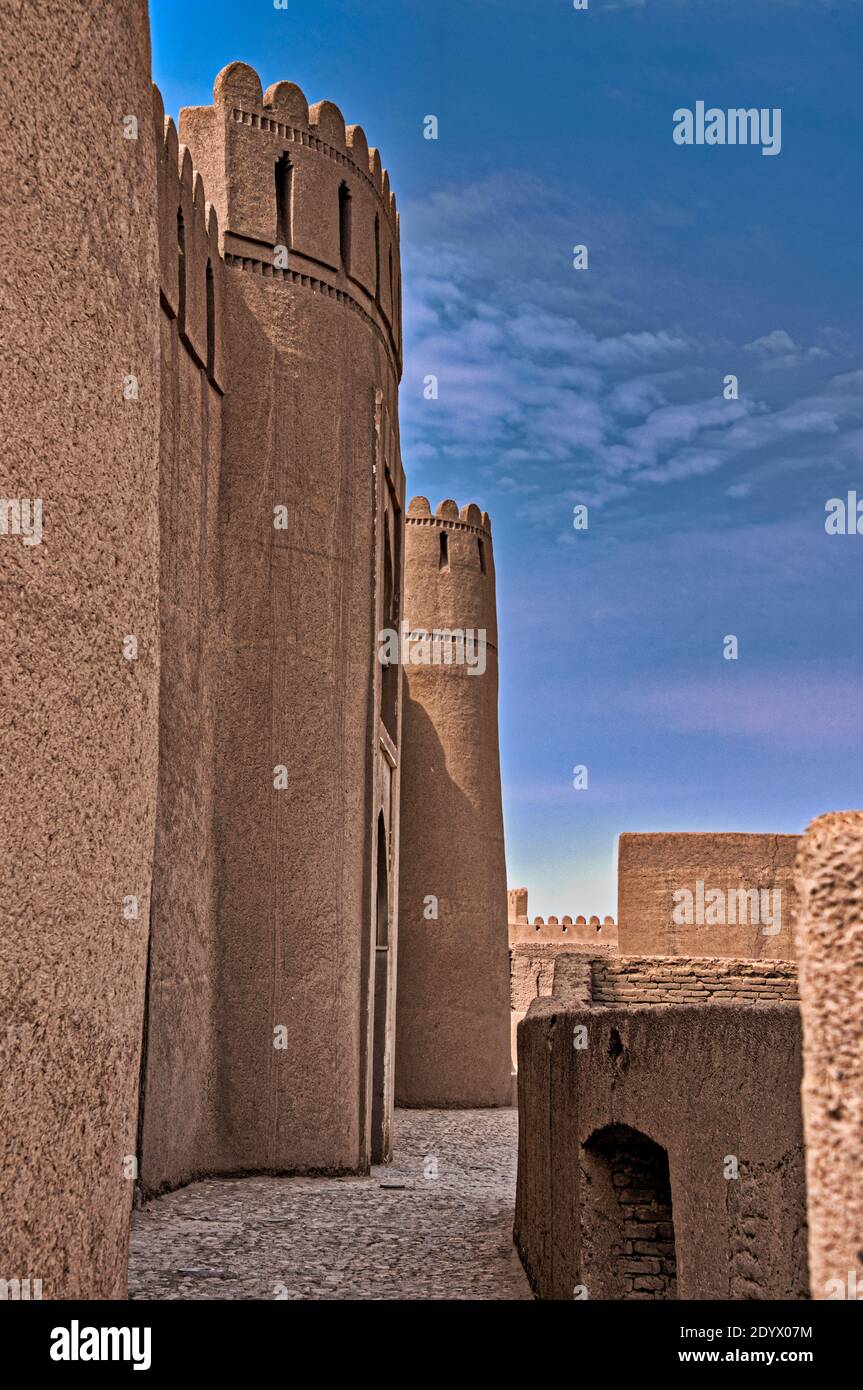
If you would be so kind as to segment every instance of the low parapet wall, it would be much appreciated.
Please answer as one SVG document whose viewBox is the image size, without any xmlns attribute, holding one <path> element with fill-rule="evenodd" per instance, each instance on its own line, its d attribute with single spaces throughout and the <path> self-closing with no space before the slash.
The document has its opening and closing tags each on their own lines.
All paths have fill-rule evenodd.
<svg viewBox="0 0 863 1390">
<path fill-rule="evenodd" d="M 588 944 L 568 940 L 564 942 L 528 942 L 512 945 L 510 949 L 511 1046 L 513 1067 L 517 1067 L 517 1026 L 534 1000 L 552 994 L 556 964 L 562 956 L 577 956 L 589 960 L 596 955 L 611 956 L 617 949 L 615 943 Z"/>
<path fill-rule="evenodd" d="M 803 1299 L 807 1297 L 805 1192 L 800 1097 L 801 1058 L 799 1010 L 791 999 L 752 998 L 752 989 L 751 961 L 677 960 L 674 980 L 667 959 L 615 962 L 572 954 L 557 957 L 553 997 L 535 1000 L 518 1030 L 519 1162 L 515 1238 L 536 1295 L 544 1299 Z M 658 996 L 606 1004 L 598 995 L 632 987 L 636 967 L 646 976 L 637 989 L 711 977 L 742 993 L 726 1000 L 704 996 L 673 1004 Z M 793 965 L 774 962 L 773 983 L 790 987 Z"/>
<path fill-rule="evenodd" d="M 734 999 L 754 1003 L 798 1000 L 797 974 L 794 962 L 784 961 L 755 962 L 731 960 L 727 958 L 629 957 L 613 960 L 595 960 L 591 962 L 592 1000 L 594 1004 L 642 1004 L 703 1002 Z"/>
</svg>

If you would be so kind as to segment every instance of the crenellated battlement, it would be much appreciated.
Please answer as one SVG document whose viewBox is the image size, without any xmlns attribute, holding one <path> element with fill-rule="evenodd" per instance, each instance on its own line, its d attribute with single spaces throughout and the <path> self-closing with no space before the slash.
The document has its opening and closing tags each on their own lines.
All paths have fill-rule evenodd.
<svg viewBox="0 0 863 1390">
<path fill-rule="evenodd" d="M 559 917 L 551 914 L 547 919 L 536 915 L 532 920 L 527 916 L 528 890 L 523 888 L 508 890 L 508 921 L 510 944 L 548 943 L 607 944 L 616 947 L 618 942 L 618 924 L 611 915 L 601 919 L 595 915 L 588 919 L 584 915 Z"/>
<path fill-rule="evenodd" d="M 203 178 L 194 166 L 189 149 L 180 143 L 174 121 L 165 115 L 160 91 L 153 85 L 153 111 L 156 137 L 158 234 L 161 301 L 170 318 L 177 320 L 182 342 L 219 392 L 224 392 L 224 327 L 222 278 L 224 269 L 220 248 L 219 223 L 215 207 L 207 199 Z"/>
<path fill-rule="evenodd" d="M 398 209 L 377 149 L 370 147 L 361 125 L 347 125 L 339 108 L 327 100 L 310 106 L 302 90 L 290 81 L 278 81 L 263 91 L 259 75 L 245 63 L 232 62 L 219 73 L 214 84 L 213 106 L 185 108 L 180 112 L 180 138 L 191 148 L 219 214 L 222 250 L 227 265 L 313 289 L 350 306 L 375 325 L 392 351 L 398 374 L 401 366 L 401 277 Z"/>
<path fill-rule="evenodd" d="M 486 652 L 497 656 L 497 628 L 494 555 L 489 515 L 472 502 L 461 507 L 452 499 L 441 501 L 433 515 L 428 499 L 417 495 L 409 503 L 406 514 L 406 561 L 409 592 L 412 598 L 408 616 L 416 628 L 432 630 L 438 628 L 475 629 L 483 632 Z"/>
<path fill-rule="evenodd" d="M 304 114 L 291 124 L 268 115 L 235 106 L 231 106 L 231 120 L 277 136 L 282 140 L 303 145 L 350 169 L 369 184 L 380 201 L 384 213 L 397 229 L 399 221 L 395 194 L 390 189 L 388 172 L 383 168 L 378 150 L 369 147 L 363 128 L 358 125 L 346 125 L 338 107 L 325 100 L 309 108 L 300 88 L 289 82 L 283 81 L 268 88 L 263 98 L 264 107 L 278 107 L 275 99 L 271 99 L 278 89 L 291 89 L 303 106 Z M 330 144 L 316 132 L 336 123 L 336 144 Z M 327 120 L 327 110 L 335 114 Z M 322 115 L 326 123 L 322 125 Z"/>
<path fill-rule="evenodd" d="M 408 523 L 483 534 L 491 541 L 491 522 L 487 512 L 481 512 L 478 506 L 472 502 L 459 509 L 458 504 L 450 498 L 441 502 L 433 515 L 428 499 L 422 496 L 416 496 L 409 502 L 406 518 Z"/>
<path fill-rule="evenodd" d="M 532 925 L 535 931 L 544 926 L 551 927 L 558 927 L 565 932 L 572 927 L 590 927 L 598 932 L 611 928 L 615 928 L 617 924 L 612 916 L 607 916 L 602 919 L 594 915 L 588 919 L 581 914 L 574 919 L 570 916 L 564 916 L 560 919 L 552 914 L 547 920 L 540 916 L 534 917 Z"/>
<path fill-rule="evenodd" d="M 612 917 L 608 916 L 601 920 L 598 916 L 586 917 L 581 915 L 574 918 L 565 915 L 560 920 L 557 916 L 535 917 L 532 922 L 525 921 L 509 922 L 509 934 L 510 944 L 550 943 L 578 945 L 598 945 L 607 944 L 618 947 L 618 925 Z"/>
</svg>

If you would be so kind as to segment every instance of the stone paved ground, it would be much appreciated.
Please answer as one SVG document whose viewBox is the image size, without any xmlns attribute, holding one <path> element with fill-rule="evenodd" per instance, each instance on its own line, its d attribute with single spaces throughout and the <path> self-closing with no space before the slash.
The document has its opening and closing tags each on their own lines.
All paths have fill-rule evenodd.
<svg viewBox="0 0 863 1390">
<path fill-rule="evenodd" d="M 517 1143 L 517 1111 L 511 1109 L 468 1111 L 397 1111 L 393 1165 L 373 1169 L 371 1178 L 246 1178 L 202 1181 L 152 1201 L 134 1215 L 128 1288 L 132 1299 L 399 1299 L 526 1300 L 532 1297 L 512 1243 Z"/>
</svg>

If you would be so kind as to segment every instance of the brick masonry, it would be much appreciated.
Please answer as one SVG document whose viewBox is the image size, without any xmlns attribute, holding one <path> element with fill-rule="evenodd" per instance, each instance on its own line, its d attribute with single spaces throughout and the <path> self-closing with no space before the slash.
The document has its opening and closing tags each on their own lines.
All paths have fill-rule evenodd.
<svg viewBox="0 0 863 1390">
<path fill-rule="evenodd" d="M 597 1258 L 607 1284 L 602 1294 L 627 1301 L 677 1298 L 677 1272 L 668 1159 L 663 1149 L 643 1135 L 636 1135 L 622 1126 L 610 1132 L 606 1143 L 584 1146 L 581 1162 L 582 1185 L 596 1194 L 596 1200 L 582 1205 L 581 1238 L 585 1269 Z"/>
<path fill-rule="evenodd" d="M 735 1000 L 756 1004 L 760 1002 L 799 1001 L 795 962 L 774 960 L 744 961 L 722 958 L 636 957 L 611 960 L 594 959 L 590 962 L 592 1004 L 644 1004 L 712 1002 L 720 1000 Z"/>
</svg>

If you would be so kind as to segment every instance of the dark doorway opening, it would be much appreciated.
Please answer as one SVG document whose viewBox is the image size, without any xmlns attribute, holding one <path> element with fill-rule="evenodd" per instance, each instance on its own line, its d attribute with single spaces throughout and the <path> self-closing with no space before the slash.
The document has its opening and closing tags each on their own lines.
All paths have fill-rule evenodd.
<svg viewBox="0 0 863 1390">
<path fill-rule="evenodd" d="M 667 1151 L 644 1134 L 625 1125 L 613 1125 L 596 1132 L 582 1147 L 579 1177 L 580 1259 L 580 1282 L 585 1285 L 589 1299 L 632 1300 L 669 1300 L 677 1298 L 677 1273 L 670 1178 Z"/>
</svg>

